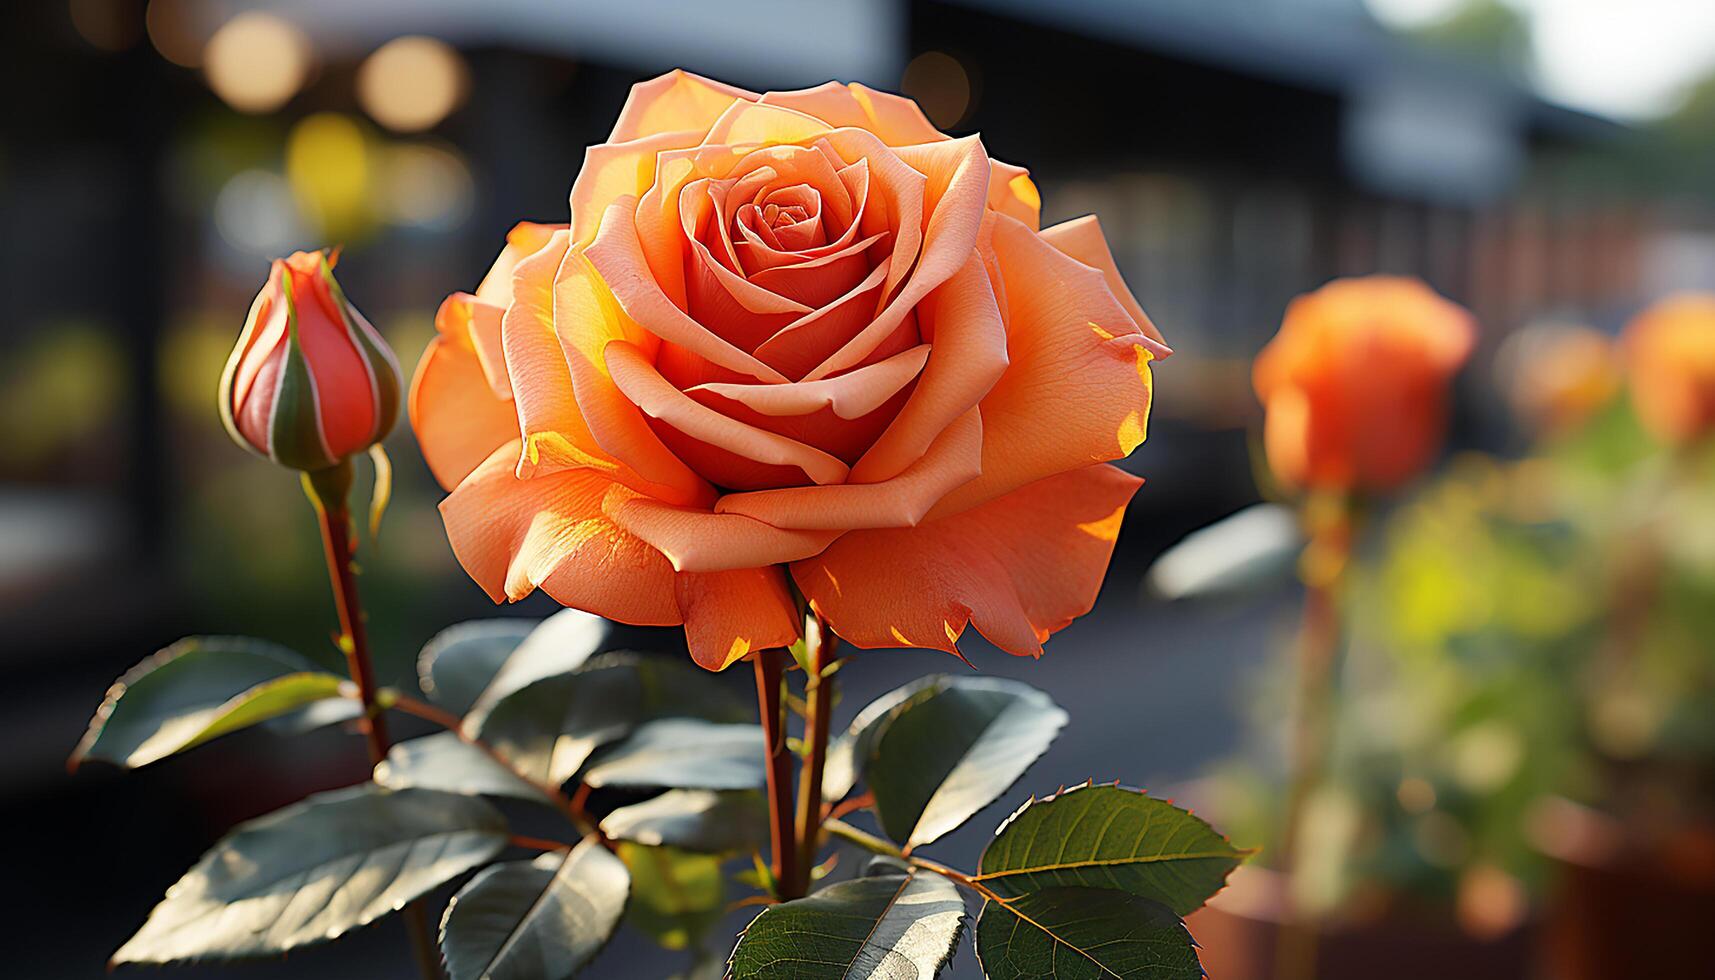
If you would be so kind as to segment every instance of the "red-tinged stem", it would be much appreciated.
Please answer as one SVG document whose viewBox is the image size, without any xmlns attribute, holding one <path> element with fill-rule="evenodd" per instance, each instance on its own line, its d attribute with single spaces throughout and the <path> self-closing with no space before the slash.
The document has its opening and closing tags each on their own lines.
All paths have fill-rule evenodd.
<svg viewBox="0 0 1715 980">
<path fill-rule="evenodd" d="M 360 724 L 365 736 L 372 767 L 386 760 L 390 745 L 385 719 L 377 706 L 377 685 L 365 627 L 365 620 L 353 562 L 352 522 L 347 502 L 353 474 L 349 459 L 330 469 L 304 474 L 305 487 L 317 514 L 330 582 L 341 633 L 339 644 L 346 657 L 349 671 L 357 687 L 363 712 Z M 421 901 L 414 901 L 401 909 L 418 968 L 425 980 L 440 980 L 440 955 Z"/>
<path fill-rule="evenodd" d="M 790 893 L 797 880 L 797 851 L 792 820 L 792 779 L 790 753 L 787 748 L 781 697 L 786 652 L 778 649 L 766 649 L 757 652 L 754 657 L 759 713 L 767 754 L 767 788 L 769 804 L 771 859 L 771 871 L 781 898 L 801 897 Z"/>
<path fill-rule="evenodd" d="M 823 772 L 828 745 L 835 684 L 834 677 L 828 670 L 838 656 L 838 640 L 815 613 L 807 613 L 805 625 L 807 661 L 805 731 L 806 751 L 799 791 L 796 829 L 799 851 L 792 891 L 799 895 L 807 893 L 812 869 L 815 865 L 821 837 Z"/>
<path fill-rule="evenodd" d="M 1306 516 L 1310 538 L 1301 566 L 1306 588 L 1302 626 L 1297 649 L 1297 696 L 1280 861 L 1286 873 L 1285 916 L 1277 944 L 1275 976 L 1280 980 L 1313 980 L 1317 957 L 1317 928 L 1298 907 L 1296 893 L 1301 875 L 1300 841 L 1309 800 L 1324 777 L 1332 737 L 1335 683 L 1342 640 L 1340 601 L 1353 530 L 1349 503 L 1340 497 L 1312 501 Z"/>
</svg>

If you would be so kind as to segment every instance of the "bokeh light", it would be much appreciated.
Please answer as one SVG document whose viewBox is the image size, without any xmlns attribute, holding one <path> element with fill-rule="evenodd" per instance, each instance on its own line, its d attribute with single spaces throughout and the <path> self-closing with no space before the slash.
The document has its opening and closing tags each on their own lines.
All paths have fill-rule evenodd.
<svg viewBox="0 0 1715 980">
<path fill-rule="evenodd" d="M 267 257 L 283 254 L 303 235 L 291 187 L 281 175 L 264 169 L 246 169 L 236 174 L 224 183 L 215 200 L 213 211 L 214 225 L 222 240 L 241 253 Z"/>
<path fill-rule="evenodd" d="M 901 82 L 902 91 L 917 101 L 932 123 L 942 129 L 950 129 L 963 119 L 971 110 L 973 91 L 970 78 L 964 66 L 952 56 L 940 51 L 926 51 L 913 58 L 904 71 Z"/>
<path fill-rule="evenodd" d="M 211 87 L 220 98 L 233 108 L 243 112 L 260 113 L 273 111 L 287 102 L 304 84 L 310 70 L 310 46 L 302 31 L 286 20 L 263 12 L 249 12 L 237 16 L 217 30 L 210 39 L 203 54 L 206 76 Z"/>
<path fill-rule="evenodd" d="M 314 225 L 320 236 L 331 240 L 347 240 L 366 232 L 374 221 L 371 193 L 373 154 L 363 127 L 352 117 L 336 113 L 316 113 L 298 122 L 288 135 L 286 149 L 286 176 L 303 217 Z"/>
<path fill-rule="evenodd" d="M 400 132 L 418 132 L 435 126 L 457 107 L 464 95 L 467 75 L 463 60 L 456 51 L 442 41 L 427 36 L 405 36 L 391 41 L 379 48 L 364 61 L 357 75 L 357 94 L 366 112 L 385 127 Z"/>
<path fill-rule="evenodd" d="M 166 60 L 182 67 L 195 68 L 202 66 L 205 38 L 198 26 L 197 11 L 191 0 L 150 0 L 146 9 L 145 25 L 148 37 L 155 50 Z"/>
<path fill-rule="evenodd" d="M 79 35 L 92 46 L 105 51 L 120 51 L 130 48 L 141 39 L 143 27 L 139 0 L 70 0 L 69 12 L 72 25 Z"/>
<path fill-rule="evenodd" d="M 420 143 L 409 143 L 388 147 L 382 162 L 381 202 L 387 220 L 395 224 L 434 230 L 445 230 L 456 226 L 468 216 L 473 208 L 475 193 L 473 178 L 463 159 L 452 148 Z"/>
</svg>

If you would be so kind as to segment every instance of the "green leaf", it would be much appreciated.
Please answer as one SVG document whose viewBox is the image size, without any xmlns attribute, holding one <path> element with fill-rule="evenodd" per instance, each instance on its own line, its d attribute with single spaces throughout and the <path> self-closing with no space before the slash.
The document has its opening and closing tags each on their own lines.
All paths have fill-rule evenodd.
<svg viewBox="0 0 1715 980">
<path fill-rule="evenodd" d="M 882 829 L 895 840 L 912 848 L 935 840 L 962 824 L 1005 792 L 1043 752 L 1067 721 L 1067 715 L 1047 695 L 1020 682 L 1005 679 L 964 677 L 944 679 L 932 696 L 906 703 L 880 734 L 866 775 Z"/>
<path fill-rule="evenodd" d="M 328 727 L 355 721 L 363 716 L 363 706 L 357 698 L 347 696 L 342 698 L 318 701 L 292 712 L 269 720 L 262 727 L 275 734 L 286 736 L 296 736 Z"/>
<path fill-rule="evenodd" d="M 1247 855 L 1197 816 L 1126 787 L 1085 784 L 1039 800 L 1030 801 L 1003 824 L 980 857 L 978 879 L 1003 897 L 1025 894 L 1052 886 L 1083 886 L 1118 889 L 1162 904 L 1180 915 L 1188 915 L 1224 886 L 1227 877 Z"/>
<path fill-rule="evenodd" d="M 542 621 L 534 619 L 508 618 L 469 621 L 457 624 L 439 632 L 422 648 L 417 661 L 419 684 L 424 693 L 445 709 L 461 715 L 468 711 L 509 657 Z"/>
<path fill-rule="evenodd" d="M 674 789 L 641 803 L 615 809 L 602 819 L 600 828 L 608 837 L 649 846 L 667 846 L 704 853 L 727 853 L 755 848 L 768 838 L 768 817 L 766 805 L 760 793 L 752 791 L 715 791 L 692 789 Z"/>
<path fill-rule="evenodd" d="M 750 714 L 724 693 L 711 690 L 705 673 L 687 663 L 613 652 L 594 658 L 575 672 L 537 680 L 500 699 L 486 714 L 471 713 L 465 729 L 496 748 L 526 774 L 547 784 L 558 785 L 576 774 L 599 747 L 623 738 L 641 723 L 665 716 L 689 716 L 714 721 L 742 721 Z"/>
<path fill-rule="evenodd" d="M 926 700 L 944 689 L 951 677 L 943 674 L 925 676 L 881 696 L 860 711 L 847 728 L 830 743 L 824 764 L 823 797 L 825 802 L 838 802 L 850 794 L 863 774 L 877 742 L 889 723 L 907 706 Z"/>
<path fill-rule="evenodd" d="M 625 907 L 630 883 L 625 865 L 594 839 L 586 839 L 567 852 L 549 852 L 531 861 L 508 862 L 487 868 L 464 886 L 447 906 L 440 928 L 440 941 L 450 980 L 533 980 L 572 976 L 594 959 L 614 933 Z"/>
<path fill-rule="evenodd" d="M 584 782 L 593 787 L 614 786 L 730 790 L 759 789 L 765 784 L 765 744 L 761 728 L 754 724 L 718 724 L 695 719 L 671 718 L 645 723 L 623 742 L 603 752 L 584 774 Z"/>
<path fill-rule="evenodd" d="M 172 887 L 141 929 L 113 957 L 115 963 L 242 957 L 278 953 L 333 938 L 390 912 L 499 853 L 507 843 L 507 827 L 499 812 L 480 798 L 417 789 L 393 791 L 369 783 L 316 796 L 235 828 Z"/>
<path fill-rule="evenodd" d="M 608 626 L 606 620 L 569 607 L 541 621 L 500 665 L 467 712 L 472 722 L 479 725 L 483 717 L 503 698 L 539 680 L 569 673 L 583 666 L 607 638 Z"/>
<path fill-rule="evenodd" d="M 1090 888 L 1051 888 L 1004 902 L 986 901 L 977 924 L 975 947 L 985 976 L 993 980 L 1198 980 L 1204 976 L 1193 940 L 1180 919 L 1167 907 L 1125 892 Z"/>
<path fill-rule="evenodd" d="M 724 914 L 724 884 L 720 858 L 706 854 L 698 854 L 667 847 L 653 847 L 623 841 L 618 848 L 619 855 L 632 875 L 632 900 L 627 911 L 627 920 L 663 947 L 676 950 L 687 949 L 700 940 Z"/>
<path fill-rule="evenodd" d="M 933 978 L 951 958 L 966 920 L 965 904 L 952 883 L 926 871 L 851 879 L 831 886 L 809 897 L 768 907 L 743 932 L 729 962 L 728 976 L 750 980 L 841 980 L 865 978 Z"/>
<path fill-rule="evenodd" d="M 294 711 L 316 701 L 340 696 L 341 677 L 317 670 L 312 663 L 287 648 L 245 637 L 188 637 L 134 666 L 113 684 L 71 759 L 73 766 L 93 757 L 129 767 L 140 767 L 213 738 Z"/>
<path fill-rule="evenodd" d="M 393 789 L 419 788 L 458 793 L 502 796 L 551 804 L 551 798 L 539 787 L 518 776 L 478 748 L 470 745 L 451 732 L 440 732 L 396 744 L 390 749 L 387 759 L 375 767 L 374 776 L 376 782 Z"/>
</svg>

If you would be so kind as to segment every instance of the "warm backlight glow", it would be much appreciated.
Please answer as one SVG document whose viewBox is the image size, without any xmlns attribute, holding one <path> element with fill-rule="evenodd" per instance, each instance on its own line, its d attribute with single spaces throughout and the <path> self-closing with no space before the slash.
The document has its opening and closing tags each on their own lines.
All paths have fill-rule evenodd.
<svg viewBox="0 0 1715 980">
<path fill-rule="evenodd" d="M 902 91 L 918 102 L 932 123 L 942 129 L 952 128 L 968 114 L 972 101 L 972 89 L 969 77 L 963 65 L 950 55 L 937 51 L 927 51 L 913 58 L 904 71 L 901 82 Z"/>
<path fill-rule="evenodd" d="M 281 18 L 260 11 L 242 14 L 223 25 L 210 39 L 203 54 L 206 75 L 211 88 L 229 105 L 242 112 L 265 113 L 279 108 L 299 90 L 310 72 L 309 42 L 298 28 Z"/>
<path fill-rule="evenodd" d="M 393 40 L 375 51 L 362 65 L 357 76 L 357 92 L 364 109 L 378 122 L 396 132 L 418 132 L 435 126 L 457 107 L 464 94 L 466 74 L 464 64 L 459 54 L 441 40 L 420 36 L 408 36 Z"/>
</svg>

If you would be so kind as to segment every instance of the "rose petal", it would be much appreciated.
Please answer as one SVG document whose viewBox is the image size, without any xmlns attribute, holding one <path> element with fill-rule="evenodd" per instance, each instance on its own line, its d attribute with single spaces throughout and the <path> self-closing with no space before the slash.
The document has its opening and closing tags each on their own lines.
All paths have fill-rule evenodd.
<svg viewBox="0 0 1715 980">
<path fill-rule="evenodd" d="M 1151 341 L 1133 330 L 1131 318 L 1113 296 L 1101 274 L 1063 254 L 1019 222 L 1001 216 L 996 220 L 993 243 L 1004 278 L 1009 311 L 1008 369 L 981 403 L 985 431 L 982 476 L 949 494 L 930 515 L 932 519 L 961 511 L 1053 474 L 1128 455 L 1145 437 L 1151 397 Z"/>
<path fill-rule="evenodd" d="M 991 175 L 989 183 L 988 206 L 995 211 L 1018 220 L 1033 230 L 1040 228 L 1040 193 L 1025 168 L 991 159 Z"/>
<path fill-rule="evenodd" d="M 755 101 L 760 97 L 755 93 L 680 70 L 675 70 L 633 86 L 608 141 L 614 143 L 628 141 L 653 133 L 676 130 L 694 130 L 704 134 L 718 117 L 737 100 Z"/>
<path fill-rule="evenodd" d="M 659 374 L 640 349 L 627 342 L 617 340 L 606 346 L 606 363 L 613 381 L 628 400 L 643 412 L 691 438 L 749 460 L 773 466 L 796 467 L 817 484 L 842 483 L 850 469 L 833 456 L 783 436 L 750 426 L 714 411 L 688 397 Z"/>
<path fill-rule="evenodd" d="M 891 335 L 906 310 L 913 308 L 930 292 L 958 272 L 974 248 L 984 212 L 989 169 L 986 153 L 975 136 L 962 139 L 897 148 L 897 160 L 923 175 L 923 214 L 928 215 L 921 234 L 922 249 L 907 279 L 897 265 L 901 253 L 910 254 L 906 240 L 912 217 L 909 213 L 901 214 L 887 289 L 903 278 L 904 286 L 874 321 L 844 346 L 805 376 L 811 381 L 862 363 L 879 342 Z M 844 136 L 854 131 L 842 130 L 835 136 Z"/>
<path fill-rule="evenodd" d="M 408 413 L 426 463 L 442 488 L 450 490 L 498 448 L 518 438 L 518 419 L 512 404 L 495 398 L 473 350 L 452 336 L 442 334 L 432 338 L 413 376 L 408 399 Z"/>
<path fill-rule="evenodd" d="M 518 223 L 507 233 L 505 245 L 476 290 L 476 296 L 503 309 L 511 302 L 511 290 L 512 276 L 518 262 L 547 246 L 555 231 L 566 229 L 568 225 L 524 221 Z"/>
<path fill-rule="evenodd" d="M 540 587 L 559 602 L 608 618 L 639 625 L 676 625 L 682 617 L 673 597 L 673 572 L 665 556 L 613 523 L 600 507 L 613 482 L 601 472 L 575 468 L 520 481 L 512 470 L 521 449 L 516 442 L 500 447 L 459 484 L 440 506 L 452 549 L 466 571 L 494 601 L 518 601 Z"/>
<path fill-rule="evenodd" d="M 610 205 L 594 243 L 587 250 L 587 257 L 626 316 L 658 339 L 679 345 L 724 368 L 765 381 L 785 382 L 786 378 L 777 371 L 699 324 L 670 301 L 649 271 L 632 215 L 636 201 L 627 198 Z M 649 343 L 638 335 L 626 337 L 640 347 Z"/>
<path fill-rule="evenodd" d="M 773 416 L 801 416 L 829 408 L 841 419 L 857 419 L 874 411 L 918 376 L 930 354 L 929 345 L 920 345 L 887 359 L 835 377 L 813 382 L 766 384 L 704 383 L 686 390 L 688 395 L 707 393 L 740 403 L 761 414 Z"/>
<path fill-rule="evenodd" d="M 707 509 L 680 507 L 636 494 L 616 485 L 617 492 L 610 493 L 604 505 L 606 513 L 620 526 L 662 552 L 678 572 L 709 572 L 780 564 L 808 557 L 822 551 L 843 529 L 828 531 L 783 529 L 746 516 L 711 512 Z"/>
<path fill-rule="evenodd" d="M 1092 607 L 1106 572 L 1125 506 L 1142 481 L 1110 465 L 1093 465 L 1042 479 L 963 513 L 913 528 L 851 531 L 820 555 L 794 564 L 791 571 L 800 589 L 840 637 L 861 648 L 920 646 L 957 653 L 956 643 L 968 622 L 997 647 L 1015 655 L 1040 656 L 1042 641 Z"/>
<path fill-rule="evenodd" d="M 713 488 L 667 448 L 646 421 L 640 409 L 619 390 L 610 372 L 606 349 L 616 341 L 651 349 L 657 341 L 623 316 L 588 259 L 577 248 L 568 251 L 555 276 L 553 324 L 573 381 L 574 407 L 599 447 L 610 457 L 624 463 L 644 479 L 665 489 L 652 495 L 677 503 L 709 503 L 715 498 Z M 514 369 L 514 384 L 517 389 L 518 373 Z"/>
<path fill-rule="evenodd" d="M 575 243 L 586 246 L 596 237 L 606 208 L 621 197 L 640 198 L 656 181 L 656 166 L 659 156 L 666 151 L 696 146 L 700 133 L 693 131 L 674 131 L 649 135 L 630 142 L 592 145 L 586 149 L 583 163 L 574 182 L 570 196 L 571 228 Z"/>
<path fill-rule="evenodd" d="M 716 503 L 716 512 L 724 514 L 744 514 L 777 527 L 843 529 L 904 527 L 918 524 L 940 498 L 980 474 L 982 429 L 979 411 L 972 409 L 942 432 L 927 453 L 895 478 L 877 483 L 852 483 L 819 487 L 796 487 L 727 494 Z"/>
<path fill-rule="evenodd" d="M 919 326 L 930 342 L 931 352 L 918 384 L 896 419 L 852 469 L 852 482 L 875 483 L 894 477 L 922 457 L 942 431 L 954 420 L 979 403 L 1007 369 L 1007 336 L 981 260 L 973 249 L 963 268 L 922 302 L 918 308 Z"/>
<path fill-rule="evenodd" d="M 947 140 L 927 119 L 915 102 L 905 97 L 869 88 L 857 83 L 843 85 L 834 81 L 816 87 L 797 91 L 767 93 L 759 98 L 762 103 L 785 106 L 818 118 L 832 126 L 864 129 L 874 133 L 890 146 Z"/>
<path fill-rule="evenodd" d="M 760 567 L 712 573 L 682 573 L 675 576 L 675 597 L 684 622 L 690 654 L 699 665 L 710 670 L 720 671 L 755 651 L 788 646 L 799 638 L 797 609 L 787 589 L 783 571 L 776 567 Z"/>
<path fill-rule="evenodd" d="M 754 350 L 758 358 L 788 378 L 801 378 L 843 347 L 872 320 L 877 298 L 881 293 L 888 270 L 885 265 L 872 269 L 869 275 L 843 296 L 802 317 L 783 326 Z M 882 347 L 885 341 L 877 340 L 876 347 Z M 896 351 L 887 351 L 884 356 L 892 356 Z M 914 310 L 909 319 L 915 324 Z"/>
<path fill-rule="evenodd" d="M 1159 343 L 1164 343 L 1164 338 L 1138 303 L 1118 270 L 1096 215 L 1089 215 L 1061 223 L 1041 232 L 1041 238 L 1068 256 L 1101 272 L 1114 297 L 1126 310 L 1141 333 Z M 1155 353 L 1158 359 L 1165 358 L 1170 352 L 1164 349 Z"/>
</svg>

